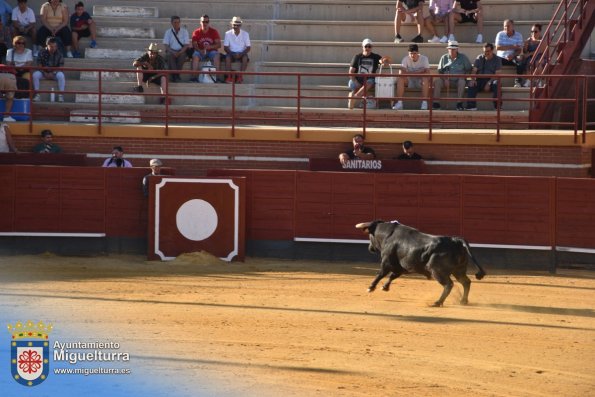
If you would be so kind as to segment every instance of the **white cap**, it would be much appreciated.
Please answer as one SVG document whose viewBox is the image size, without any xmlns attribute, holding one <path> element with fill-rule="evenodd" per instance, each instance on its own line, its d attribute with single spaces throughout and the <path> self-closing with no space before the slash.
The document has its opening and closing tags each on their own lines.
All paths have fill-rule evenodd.
<svg viewBox="0 0 595 397">
<path fill-rule="evenodd" d="M 157 159 L 151 159 L 150 162 L 150 167 L 157 166 L 162 166 L 162 164 L 161 160 Z"/>
<path fill-rule="evenodd" d="M 458 41 L 448 41 L 447 49 L 457 49 L 459 48 L 459 44 Z"/>
<path fill-rule="evenodd" d="M 365 38 L 362 42 L 362 47 L 366 46 L 367 45 L 373 45 L 373 43 L 371 39 L 367 38 Z"/>
</svg>

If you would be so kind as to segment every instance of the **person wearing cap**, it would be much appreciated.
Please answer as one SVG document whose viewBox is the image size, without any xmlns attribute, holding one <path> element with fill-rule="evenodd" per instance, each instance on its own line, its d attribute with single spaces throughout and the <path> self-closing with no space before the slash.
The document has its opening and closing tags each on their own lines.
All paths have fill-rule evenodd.
<svg viewBox="0 0 595 397">
<path fill-rule="evenodd" d="M 400 34 L 401 25 L 408 17 L 416 22 L 417 26 L 418 35 L 414 37 L 411 41 L 415 43 L 423 43 L 422 31 L 424 26 L 432 33 L 433 38 L 427 41 L 435 44 L 440 41 L 435 28 L 432 22 L 431 16 L 424 0 L 398 0 L 396 4 L 396 11 L 394 21 L 394 43 L 401 43 L 403 39 Z"/>
<path fill-rule="evenodd" d="M 32 152 L 35 153 L 61 153 L 62 151 L 61 147 L 53 142 L 53 134 L 51 130 L 47 129 L 46 130 L 42 130 L 40 134 L 42 142 L 33 147 Z"/>
<path fill-rule="evenodd" d="M 397 82 L 397 97 L 400 98 L 404 97 L 405 87 L 421 89 L 423 99 L 421 103 L 421 110 L 428 110 L 427 100 L 424 98 L 427 98 L 429 93 L 429 78 L 415 77 L 408 77 L 407 74 L 415 73 L 416 74 L 430 74 L 430 65 L 427 56 L 421 55 L 417 44 L 410 44 L 408 50 L 408 55 L 403 58 L 400 71 L 400 77 Z M 403 110 L 403 103 L 401 99 L 398 100 L 393 107 L 394 110 Z"/>
<path fill-rule="evenodd" d="M 395 159 L 400 160 L 421 160 L 424 158 L 423 157 L 415 152 L 414 151 L 414 145 L 411 141 L 407 140 L 405 141 L 404 141 L 402 145 L 403 153 L 402 153 L 396 157 L 395 158 Z"/>
<path fill-rule="evenodd" d="M 143 196 L 148 197 L 149 195 L 149 177 L 162 175 L 161 172 L 162 163 L 161 160 L 157 159 L 151 159 L 149 163 L 152 172 L 143 177 L 142 184 Z"/>
<path fill-rule="evenodd" d="M 224 50 L 226 54 L 225 59 L 226 70 L 231 71 L 231 66 L 232 62 L 241 61 L 241 71 L 246 71 L 249 61 L 248 54 L 251 48 L 249 33 L 241 29 L 242 21 L 240 17 L 234 16 L 231 22 L 232 29 L 227 31 L 224 38 Z M 240 74 L 236 76 L 235 83 L 243 83 L 243 76 Z M 231 73 L 225 80 L 226 83 L 232 83 L 233 81 Z"/>
<path fill-rule="evenodd" d="M 363 160 L 372 160 L 376 158 L 376 153 L 371 147 L 365 146 L 365 140 L 363 134 L 355 134 L 352 139 L 352 147 L 346 150 L 339 155 L 339 160 L 342 165 L 344 165 L 350 160 L 360 159 Z"/>
<path fill-rule="evenodd" d="M 165 70 L 166 66 L 164 58 L 159 54 L 161 51 L 157 43 L 151 43 L 147 49 L 147 52 L 133 62 L 133 66 L 138 70 L 136 75 L 138 85 L 133 90 L 140 93 L 144 92 L 143 85 L 144 82 L 148 87 L 150 83 L 154 83 L 160 86 L 161 95 L 164 95 L 167 88 L 167 79 L 165 74 L 156 72 L 161 70 Z M 166 101 L 163 96 L 160 100 L 162 104 Z"/>
<path fill-rule="evenodd" d="M 132 166 L 131 162 L 123 158 L 124 156 L 124 149 L 120 146 L 114 146 L 112 152 L 112 157 L 108 158 L 103 162 L 102 167 L 106 167 L 111 168 L 111 167 L 126 168 L 131 168 Z"/>
<path fill-rule="evenodd" d="M 468 87 L 467 96 L 469 100 L 467 103 L 466 110 L 473 111 L 477 110 L 477 107 L 475 99 L 478 92 L 482 91 L 487 92 L 491 91 L 493 98 L 497 98 L 498 92 L 498 80 L 494 78 L 478 78 L 474 75 L 491 75 L 499 73 L 502 65 L 501 59 L 494 54 L 494 45 L 490 43 L 486 43 L 483 47 L 484 53 L 480 55 L 475 59 L 471 74 L 475 76 L 468 80 Z M 497 101 L 493 101 L 494 108 L 497 108 Z"/>
<path fill-rule="evenodd" d="M 185 62 L 192 57 L 194 51 L 191 46 L 189 33 L 186 28 L 181 26 L 181 20 L 179 16 L 170 17 L 172 28 L 167 30 L 164 35 L 163 42 L 164 43 L 168 66 L 170 70 L 182 70 Z M 176 82 L 181 80 L 181 75 L 173 72 L 170 76 L 172 82 Z"/>
<path fill-rule="evenodd" d="M 367 38 L 362 41 L 362 52 L 355 55 L 350 63 L 349 74 L 366 74 L 368 75 L 376 73 L 382 58 L 380 55 L 372 52 L 373 43 L 371 39 Z M 357 98 L 367 96 L 370 89 L 374 87 L 375 83 L 375 80 L 373 76 L 360 76 L 352 75 L 348 83 L 348 86 L 351 91 L 349 94 L 348 109 L 354 109 L 354 98 Z"/>
<path fill-rule="evenodd" d="M 194 49 L 194 53 L 192 59 L 192 71 L 199 71 L 199 62 L 209 60 L 217 70 L 220 70 L 220 57 L 219 48 L 221 48 L 221 39 L 218 31 L 210 26 L 210 19 L 206 14 L 201 16 L 200 22 L 201 26 L 192 33 L 192 45 Z M 190 79 L 192 81 L 199 82 L 197 74 L 196 76 Z"/>
<path fill-rule="evenodd" d="M 449 41 L 447 47 L 448 53 L 443 55 L 440 59 L 437 70 L 440 75 L 468 74 L 472 68 L 471 64 L 467 56 L 459 52 L 459 46 L 457 41 Z M 434 90 L 433 92 L 434 100 L 440 98 L 442 89 L 445 85 L 448 87 L 457 88 L 457 97 L 459 100 L 455 108 L 460 111 L 465 110 L 463 103 L 463 98 L 466 79 L 463 75 L 459 77 L 439 77 L 434 79 Z M 433 109 L 437 110 L 441 108 L 439 102 L 433 102 Z"/>
<path fill-rule="evenodd" d="M 55 80 L 58 82 L 58 102 L 64 102 L 64 98 L 63 93 L 65 89 L 65 76 L 63 72 L 55 69 L 64 67 L 64 59 L 58 48 L 57 37 L 48 37 L 46 41 L 46 47 L 39 52 L 37 59 L 37 64 L 41 69 L 34 72 L 32 76 L 34 91 L 38 91 L 40 87 L 40 79 Z M 41 100 L 40 94 L 36 93 L 32 100 L 36 102 Z"/>
</svg>

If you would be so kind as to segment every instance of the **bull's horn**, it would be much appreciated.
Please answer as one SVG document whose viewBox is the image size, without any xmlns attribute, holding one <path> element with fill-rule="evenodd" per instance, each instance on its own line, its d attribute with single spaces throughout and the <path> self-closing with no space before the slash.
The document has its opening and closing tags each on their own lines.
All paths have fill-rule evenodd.
<svg viewBox="0 0 595 397">
<path fill-rule="evenodd" d="M 370 226 L 371 222 L 366 222 L 362 223 L 358 223 L 357 225 L 354 226 L 358 229 L 366 229 Z"/>
</svg>

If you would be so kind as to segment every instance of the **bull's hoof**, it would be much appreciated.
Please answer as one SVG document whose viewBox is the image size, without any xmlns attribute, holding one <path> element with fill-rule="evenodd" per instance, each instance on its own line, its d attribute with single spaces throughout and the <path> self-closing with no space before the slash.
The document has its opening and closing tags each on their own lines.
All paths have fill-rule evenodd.
<svg viewBox="0 0 595 397">
<path fill-rule="evenodd" d="M 439 301 L 437 301 L 431 306 L 434 307 L 442 307 L 443 305 L 443 303 Z"/>
<path fill-rule="evenodd" d="M 369 293 L 373 292 L 376 288 L 374 287 L 369 287 L 367 290 L 368 294 Z"/>
<path fill-rule="evenodd" d="M 466 299 L 461 299 L 460 304 L 462 305 L 466 305 L 468 304 L 468 300 Z"/>
<path fill-rule="evenodd" d="M 390 290 L 390 286 L 388 285 L 383 285 L 382 288 L 383 291 L 388 291 Z"/>
</svg>

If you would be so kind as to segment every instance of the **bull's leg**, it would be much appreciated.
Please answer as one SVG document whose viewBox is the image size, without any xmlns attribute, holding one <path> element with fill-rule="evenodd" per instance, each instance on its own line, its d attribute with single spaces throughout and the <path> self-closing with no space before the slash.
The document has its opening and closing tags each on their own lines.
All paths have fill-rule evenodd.
<svg viewBox="0 0 595 397">
<path fill-rule="evenodd" d="M 449 274 L 444 274 L 434 271 L 433 270 L 433 275 L 436 280 L 443 286 L 443 291 L 439 299 L 435 302 L 433 306 L 438 307 L 442 306 L 443 303 L 450 293 L 453 287 L 453 283 L 451 279 Z"/>
<path fill-rule="evenodd" d="M 390 287 L 390 285 L 394 279 L 395 279 L 399 277 L 403 274 L 403 271 L 393 271 L 389 276 L 389 278 L 386 283 L 382 286 L 382 290 L 385 291 L 389 291 Z"/>
<path fill-rule="evenodd" d="M 373 292 L 376 288 L 377 285 L 380 281 L 384 277 L 391 272 L 392 268 L 391 269 L 389 258 L 383 256 L 381 262 L 381 268 L 377 275 L 374 279 L 370 285 L 368 289 L 368 292 Z"/>
<path fill-rule="evenodd" d="M 463 296 L 461 299 L 460 303 L 466 305 L 468 302 L 468 297 L 470 289 L 471 282 L 470 280 L 464 272 L 455 274 L 454 275 L 458 282 L 462 284 L 464 290 L 463 292 Z"/>
</svg>

